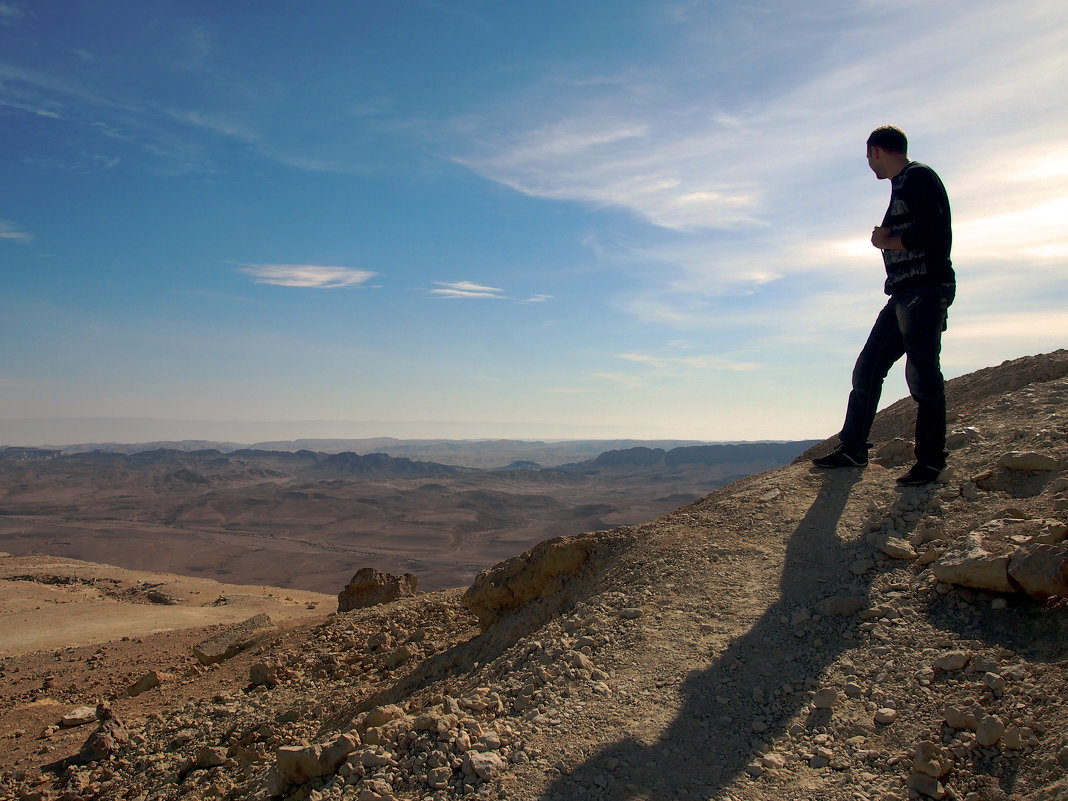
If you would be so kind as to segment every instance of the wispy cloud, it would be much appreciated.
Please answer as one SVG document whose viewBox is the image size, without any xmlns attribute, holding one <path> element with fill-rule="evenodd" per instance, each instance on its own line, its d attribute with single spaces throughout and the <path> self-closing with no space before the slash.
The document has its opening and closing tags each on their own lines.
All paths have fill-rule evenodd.
<svg viewBox="0 0 1068 801">
<path fill-rule="evenodd" d="M 709 139 L 695 140 L 677 131 L 673 133 L 652 121 L 614 121 L 597 116 L 571 118 L 500 141 L 495 153 L 456 159 L 478 173 L 530 196 L 561 200 L 577 200 L 596 206 L 612 206 L 630 210 L 658 226 L 681 231 L 705 228 L 730 228 L 757 221 L 759 186 L 741 177 L 720 177 L 704 168 L 710 150 L 721 151 L 723 147 Z"/>
<path fill-rule="evenodd" d="M 503 289 L 482 285 L 468 281 L 461 281 L 457 282 L 434 282 L 439 288 L 428 290 L 434 295 L 447 298 L 479 298 L 502 299 L 507 298 Z"/>
<path fill-rule="evenodd" d="M 586 243 L 600 263 L 623 274 L 609 302 L 632 317 L 671 329 L 714 331 L 748 354 L 788 350 L 804 363 L 816 349 L 858 348 L 881 302 L 882 266 L 867 237 L 884 210 L 889 186 L 875 181 L 863 161 L 863 138 L 877 125 L 893 121 L 911 132 L 914 156 L 935 166 L 946 182 L 954 209 L 954 259 L 962 282 L 958 306 L 981 313 L 1005 311 L 1006 299 L 1027 308 L 1026 293 L 1065 297 L 1058 268 L 1068 256 L 1063 220 L 1068 213 L 1068 151 L 1064 150 L 1063 54 L 1068 51 L 1068 5 L 1044 0 L 1012 12 L 1000 1 L 950 2 L 940 4 L 906 3 L 903 21 L 925 19 L 914 35 L 882 47 L 869 5 L 836 16 L 824 57 L 792 66 L 770 50 L 759 69 L 782 72 L 776 92 L 732 92 L 731 85 L 747 79 L 722 58 L 719 70 L 707 67 L 718 48 L 734 56 L 729 30 L 703 26 L 721 39 L 716 49 L 694 32 L 692 52 L 679 52 L 694 78 L 682 93 L 677 70 L 630 70 L 617 84 L 587 82 L 582 95 L 528 88 L 541 103 L 519 102 L 483 119 L 476 145 L 457 160 L 478 174 L 532 197 L 565 200 L 626 213 L 651 225 L 592 234 Z M 680 358 L 629 352 L 620 358 L 658 370 L 755 370 L 758 364 L 710 357 Z M 995 341 L 997 332 L 980 324 L 965 329 L 955 311 L 947 348 Z M 1053 340 L 1032 325 L 1012 341 L 1019 349 Z M 820 0 L 787 12 L 816 18 L 833 10 Z M 892 85 L 885 86 L 885 64 L 900 65 Z M 741 9 L 734 17 L 746 25 L 757 24 Z M 681 4 L 685 12 L 699 12 L 697 4 Z"/>
<path fill-rule="evenodd" d="M 33 238 L 32 234 L 28 233 L 15 223 L 8 221 L 0 220 L 0 238 L 22 244 L 27 244 L 31 242 Z"/>
<path fill-rule="evenodd" d="M 277 264 L 247 264 L 240 268 L 240 272 L 252 276 L 258 283 L 289 287 L 328 289 L 344 288 L 361 286 L 377 274 L 373 272 L 336 266 Z"/>
<path fill-rule="evenodd" d="M 1034 205 L 1020 207 L 1005 213 L 970 219 L 956 225 L 954 231 L 956 259 L 978 260 L 1058 262 L 1058 266 L 1068 259 L 1068 236 L 1065 232 L 1065 220 L 1068 215 L 1068 194 Z"/>
<path fill-rule="evenodd" d="M 25 12 L 19 4 L 3 2 L 0 5 L 0 26 L 13 26 L 25 18 Z"/>
<path fill-rule="evenodd" d="M 214 173 L 222 141 L 234 142 L 269 160 L 308 172 L 351 173 L 363 168 L 345 163 L 343 159 L 321 158 L 303 146 L 283 147 L 271 141 L 272 99 L 258 96 L 243 80 L 220 69 L 210 69 L 211 35 L 205 27 L 193 26 L 176 34 L 154 64 L 141 65 L 142 70 L 168 72 L 179 69 L 188 71 L 188 80 L 210 80 L 210 90 L 205 90 L 199 103 L 211 103 L 217 108 L 173 107 L 155 97 L 141 97 L 134 88 L 122 88 L 98 74 L 92 54 L 84 50 L 76 53 L 85 68 L 75 73 L 69 71 L 29 69 L 0 61 L 0 105 L 57 121 L 69 127 L 134 149 L 145 159 L 147 170 L 165 175 Z M 55 166 L 78 169 L 100 165 L 51 162 Z"/>
<path fill-rule="evenodd" d="M 708 73 L 691 87 L 684 106 L 670 84 L 639 92 L 606 91 L 539 104 L 543 119 L 534 124 L 520 112 L 488 120 L 480 151 L 457 159 L 479 174 L 532 196 L 576 201 L 626 210 L 661 228 L 680 232 L 769 229 L 765 238 L 774 243 L 779 226 L 829 218 L 838 184 L 857 175 L 863 180 L 862 143 L 869 129 L 884 121 L 887 95 L 867 89 L 882 78 L 888 58 L 906 70 L 888 91 L 907 110 L 897 122 L 924 134 L 928 145 L 940 138 L 952 143 L 957 159 L 980 159 L 1019 132 L 1019 117 L 1037 125 L 1029 135 L 1040 140 L 1060 132 L 1064 114 L 1037 115 L 1036 99 L 1057 97 L 1066 37 L 1065 12 L 1046 2 L 1018 14 L 1009 14 L 1002 3 L 948 3 L 938 11 L 939 22 L 898 43 L 896 55 L 866 46 L 876 35 L 860 14 L 846 20 L 819 69 L 784 73 L 781 92 L 759 100 L 747 95 L 724 100 L 723 82 L 732 76 Z M 973 80 L 976 74 L 997 75 L 998 91 L 991 91 L 990 82 Z M 1018 58 L 1019 41 L 1035 41 L 1027 59 Z M 707 58 L 707 47 L 686 57 L 696 65 Z M 928 14 L 927 7 L 906 8 L 909 14 Z M 945 30 L 961 31 L 965 36 L 945 37 Z M 973 135 L 978 123 L 985 136 Z"/>
<path fill-rule="evenodd" d="M 94 138 L 101 137 L 112 147 L 128 148 L 139 154 L 153 172 L 170 175 L 190 173 L 210 173 L 215 171 L 206 143 L 189 136 L 189 126 L 198 125 L 197 119 L 185 119 L 157 107 L 154 101 L 124 95 L 102 81 L 96 80 L 89 69 L 79 74 L 52 73 L 0 63 L 0 105 L 54 120 L 65 132 L 80 131 Z M 101 160 L 96 153 L 72 159 L 24 157 L 39 165 L 66 170 L 81 170 L 113 166 L 114 155 Z M 209 127 L 201 122 L 198 127 Z"/>
<path fill-rule="evenodd" d="M 600 379 L 612 382 L 627 389 L 636 390 L 645 387 L 647 383 L 644 379 L 630 374 L 622 373 L 596 372 L 594 376 Z"/>
<path fill-rule="evenodd" d="M 554 297 L 552 295 L 544 294 L 538 294 L 525 299 L 520 302 L 527 303 L 538 303 L 545 302 L 552 299 Z"/>
</svg>

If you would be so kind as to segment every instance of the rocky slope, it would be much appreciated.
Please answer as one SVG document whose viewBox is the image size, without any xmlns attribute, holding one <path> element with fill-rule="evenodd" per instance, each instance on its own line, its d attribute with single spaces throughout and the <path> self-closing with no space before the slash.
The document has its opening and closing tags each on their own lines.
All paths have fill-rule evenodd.
<svg viewBox="0 0 1068 801">
<path fill-rule="evenodd" d="M 651 523 L 549 541 L 479 576 L 472 588 L 420 595 L 261 635 L 254 644 L 222 662 L 202 666 L 190 649 L 202 632 L 16 657 L 0 663 L 0 689 L 29 724 L 4 732 L 0 798 L 259 799 L 632 799 L 895 801 L 918 797 L 995 801 L 1057 801 L 1068 798 L 1068 611 L 1064 592 L 1068 500 L 1068 351 L 1006 363 L 950 382 L 951 469 L 940 484 L 901 491 L 893 480 L 906 466 L 912 402 L 901 402 L 881 413 L 875 431 L 879 457 L 865 470 L 817 471 L 806 460 L 744 479 Z M 86 726 L 60 727 L 62 712 L 99 699 L 110 700 Z M 125 689 L 155 660 L 161 684 L 132 698 Z"/>
</svg>

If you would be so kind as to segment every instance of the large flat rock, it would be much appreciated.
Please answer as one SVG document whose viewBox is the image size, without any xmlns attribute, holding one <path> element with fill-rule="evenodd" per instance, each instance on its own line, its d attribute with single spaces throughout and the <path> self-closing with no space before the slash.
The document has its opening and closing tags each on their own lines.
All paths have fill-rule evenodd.
<svg viewBox="0 0 1068 801">
<path fill-rule="evenodd" d="M 195 646 L 193 652 L 202 664 L 207 665 L 218 663 L 230 658 L 252 645 L 266 632 L 274 629 L 275 625 L 268 614 L 262 613 L 229 627 L 217 635 Z"/>
</svg>

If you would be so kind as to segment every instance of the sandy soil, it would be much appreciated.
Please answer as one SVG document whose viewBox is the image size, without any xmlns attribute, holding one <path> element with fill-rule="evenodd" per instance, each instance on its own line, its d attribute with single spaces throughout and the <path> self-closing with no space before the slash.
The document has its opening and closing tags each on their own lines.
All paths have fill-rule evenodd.
<svg viewBox="0 0 1068 801">
<path fill-rule="evenodd" d="M 264 611 L 277 621 L 323 616 L 336 609 L 336 596 L 259 586 L 225 584 L 210 580 L 125 569 L 64 558 L 41 556 L 16 556 L 0 553 L 0 657 L 119 640 L 170 631 L 237 622 Z"/>
</svg>

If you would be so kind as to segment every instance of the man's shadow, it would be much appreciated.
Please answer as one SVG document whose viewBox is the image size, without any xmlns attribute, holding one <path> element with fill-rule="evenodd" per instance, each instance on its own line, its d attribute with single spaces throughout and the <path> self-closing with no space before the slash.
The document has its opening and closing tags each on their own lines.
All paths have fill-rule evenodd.
<svg viewBox="0 0 1068 801">
<path fill-rule="evenodd" d="M 842 636 L 856 624 L 847 618 L 817 614 L 817 603 L 829 597 L 847 596 L 867 603 L 872 573 L 855 580 L 850 571 L 855 544 L 839 541 L 835 531 L 852 489 L 862 476 L 858 470 L 819 473 L 822 483 L 815 501 L 789 538 L 780 588 L 781 596 L 747 633 L 732 642 L 705 671 L 686 680 L 679 688 L 685 699 L 676 719 L 654 743 L 647 745 L 630 738 L 605 746 L 586 761 L 554 780 L 541 797 L 546 801 L 557 799 L 707 799 L 736 778 L 753 760 L 760 746 L 782 736 L 797 712 L 810 705 L 811 694 L 822 671 L 853 644 Z M 826 712 L 812 712 L 803 725 L 810 729 L 827 724 Z M 814 616 L 805 621 L 805 610 Z"/>
</svg>

